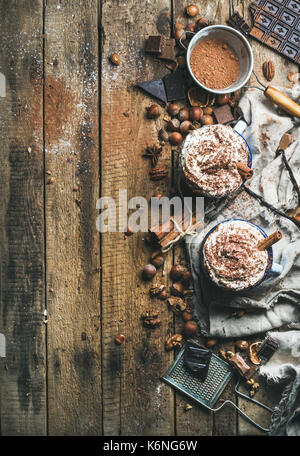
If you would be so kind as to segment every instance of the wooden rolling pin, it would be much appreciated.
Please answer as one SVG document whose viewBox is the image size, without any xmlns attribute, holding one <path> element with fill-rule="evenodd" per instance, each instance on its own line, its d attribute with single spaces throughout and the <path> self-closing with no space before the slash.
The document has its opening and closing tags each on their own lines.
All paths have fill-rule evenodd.
<svg viewBox="0 0 300 456">
<path fill-rule="evenodd" d="M 268 98 L 277 105 L 281 107 L 284 110 L 293 116 L 300 118 L 300 105 L 295 102 L 290 98 L 289 97 L 273 87 L 269 86 L 265 89 L 264 93 L 267 98 Z"/>
</svg>

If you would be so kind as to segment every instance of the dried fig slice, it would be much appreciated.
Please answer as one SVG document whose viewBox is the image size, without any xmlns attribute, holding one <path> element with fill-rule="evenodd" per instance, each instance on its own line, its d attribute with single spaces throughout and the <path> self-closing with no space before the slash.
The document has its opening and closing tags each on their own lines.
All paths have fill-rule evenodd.
<svg viewBox="0 0 300 456">
<path fill-rule="evenodd" d="M 261 345 L 261 342 L 254 342 L 256 343 L 252 343 L 249 347 L 249 350 L 248 355 L 251 362 L 255 365 L 260 365 L 260 361 L 257 355 L 258 350 Z"/>
</svg>

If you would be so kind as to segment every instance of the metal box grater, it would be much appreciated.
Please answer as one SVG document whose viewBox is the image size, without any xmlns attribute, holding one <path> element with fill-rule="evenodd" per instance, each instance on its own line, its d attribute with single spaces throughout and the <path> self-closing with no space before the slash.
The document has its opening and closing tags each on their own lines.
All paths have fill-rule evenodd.
<svg viewBox="0 0 300 456">
<path fill-rule="evenodd" d="M 227 363 L 215 355 L 213 353 L 212 355 L 206 380 L 202 382 L 185 368 L 183 357 L 185 346 L 180 351 L 175 360 L 168 370 L 164 377 L 162 378 L 165 382 L 179 390 L 202 405 L 210 409 L 214 407 L 220 396 L 231 379 L 233 375 L 233 368 Z"/>
</svg>

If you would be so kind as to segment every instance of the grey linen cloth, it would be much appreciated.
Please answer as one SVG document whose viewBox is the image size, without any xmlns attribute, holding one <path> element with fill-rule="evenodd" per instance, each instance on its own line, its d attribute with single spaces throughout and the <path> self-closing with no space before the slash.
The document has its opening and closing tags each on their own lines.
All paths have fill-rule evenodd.
<svg viewBox="0 0 300 456">
<path fill-rule="evenodd" d="M 206 226 L 200 233 L 186 236 L 185 240 L 193 274 L 195 294 L 193 298 L 194 311 L 203 335 L 218 337 L 240 337 L 265 332 L 284 325 L 300 321 L 300 231 L 293 222 L 276 214 L 263 206 L 244 190 L 237 195 L 214 207 L 206 216 Z M 269 235 L 278 229 L 283 233 L 283 239 L 273 246 L 274 261 L 281 264 L 283 270 L 280 276 L 271 276 L 256 288 L 247 292 L 237 294 L 225 292 L 211 283 L 200 269 L 200 246 L 204 237 L 210 229 L 223 220 L 237 218 L 251 221 L 259 226 Z M 278 114 L 277 109 L 259 90 L 249 89 L 241 100 L 240 106 L 249 125 L 244 135 L 251 149 L 253 160 L 254 176 L 246 185 L 275 207 L 283 211 L 293 209 L 298 205 L 297 197 L 281 157 L 275 158 L 275 153 L 283 134 L 289 131 L 292 135 L 294 140 L 285 153 L 300 185 L 300 124 L 290 117 Z M 233 315 L 235 309 L 246 309 L 248 310 L 240 319 Z"/>
<path fill-rule="evenodd" d="M 275 408 L 271 417 L 270 436 L 300 436 L 300 331 L 288 331 L 286 332 L 273 332 L 269 333 L 279 344 L 279 348 L 268 363 L 260 368 L 260 375 L 265 376 L 270 384 L 273 382 L 288 382 L 284 388 L 280 402 Z"/>
</svg>

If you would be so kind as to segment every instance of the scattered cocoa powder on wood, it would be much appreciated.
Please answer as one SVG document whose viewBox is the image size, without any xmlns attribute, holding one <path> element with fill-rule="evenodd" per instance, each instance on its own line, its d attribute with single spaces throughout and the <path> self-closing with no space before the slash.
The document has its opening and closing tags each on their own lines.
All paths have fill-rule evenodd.
<svg viewBox="0 0 300 456">
<path fill-rule="evenodd" d="M 211 89 L 223 89 L 228 87 L 238 79 L 240 72 L 240 65 L 238 57 L 233 49 L 225 42 L 217 38 L 203 40 L 195 46 L 191 53 L 190 62 L 191 68 L 194 75 L 201 84 Z"/>
</svg>

